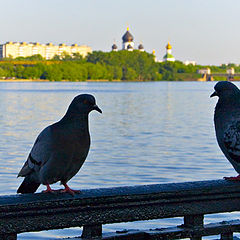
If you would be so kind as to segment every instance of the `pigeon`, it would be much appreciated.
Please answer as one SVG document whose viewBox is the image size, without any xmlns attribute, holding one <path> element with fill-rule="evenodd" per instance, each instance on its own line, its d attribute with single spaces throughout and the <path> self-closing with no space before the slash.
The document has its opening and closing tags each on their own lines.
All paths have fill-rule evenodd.
<svg viewBox="0 0 240 240">
<path fill-rule="evenodd" d="M 46 185 L 47 189 L 42 192 L 51 193 L 55 191 L 67 192 L 73 195 L 81 191 L 71 189 L 67 184 L 70 179 L 77 174 L 87 157 L 90 146 L 90 137 L 88 123 L 88 116 L 91 111 L 95 110 L 102 113 L 101 109 L 96 104 L 95 98 L 91 95 L 87 94 L 82 94 L 75 97 L 69 106 L 67 111 L 61 120 L 47 127 L 40 133 L 35 142 L 25 163 L 19 173 L 17 177 L 25 177 L 22 183 L 16 193 L 34 193 L 41 184 Z M 66 189 L 58 190 L 53 190 L 49 185 L 59 181 Z"/>
<path fill-rule="evenodd" d="M 233 83 L 226 81 L 221 81 L 216 84 L 214 88 L 215 90 L 213 94 L 210 97 L 218 96 L 219 98 L 215 108 L 214 119 L 215 129 L 217 141 L 220 148 L 226 157 L 232 165 L 238 174 L 240 174 L 240 90 Z M 226 177 L 223 179 L 229 180 L 233 180 L 240 181 L 240 175 L 234 177 Z"/>
</svg>

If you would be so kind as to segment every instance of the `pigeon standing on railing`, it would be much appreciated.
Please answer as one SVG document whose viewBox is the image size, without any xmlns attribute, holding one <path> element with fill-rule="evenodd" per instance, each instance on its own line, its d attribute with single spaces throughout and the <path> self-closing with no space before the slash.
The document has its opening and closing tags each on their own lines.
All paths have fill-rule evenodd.
<svg viewBox="0 0 240 240">
<path fill-rule="evenodd" d="M 214 88 L 215 92 L 209 97 L 218 96 L 219 98 L 215 108 L 214 119 L 216 136 L 218 143 L 223 153 L 233 166 L 236 171 L 240 174 L 240 91 L 233 83 L 227 81 L 223 81 L 217 83 Z M 225 179 L 230 180 L 235 180 L 240 181 L 240 175 L 236 177 L 225 177 Z"/>
<path fill-rule="evenodd" d="M 16 192 L 21 193 L 34 193 L 38 188 L 42 184 L 46 185 L 48 189 L 43 192 L 47 192 L 60 191 L 58 190 L 52 190 L 50 185 L 59 181 L 64 185 L 65 189 L 61 190 L 61 192 L 67 192 L 73 195 L 77 190 L 70 189 L 67 183 L 80 169 L 84 162 L 88 154 L 90 145 L 90 137 L 88 123 L 88 114 L 93 110 L 103 113 L 96 104 L 95 98 L 91 95 L 87 94 L 82 94 L 75 97 L 71 103 L 64 117 L 59 121 L 47 127 L 40 133 L 35 142 L 29 155 L 27 160 L 17 176 L 26 177 Z"/>
</svg>

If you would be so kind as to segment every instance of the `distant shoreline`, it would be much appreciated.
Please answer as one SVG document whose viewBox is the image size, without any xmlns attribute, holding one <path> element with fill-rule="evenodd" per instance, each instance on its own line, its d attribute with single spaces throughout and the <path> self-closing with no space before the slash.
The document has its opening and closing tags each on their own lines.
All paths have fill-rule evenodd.
<svg viewBox="0 0 240 240">
<path fill-rule="evenodd" d="M 104 79 L 94 80 L 76 81 L 65 80 L 57 81 L 52 81 L 44 79 L 45 80 L 41 79 L 0 79 L 0 82 L 124 82 L 121 80 L 108 80 Z"/>
<path fill-rule="evenodd" d="M 34 79 L 0 79 L 0 82 L 49 82 L 49 80 Z"/>
<path fill-rule="evenodd" d="M 113 80 L 101 79 L 95 80 L 97 79 L 92 80 L 78 81 L 65 80 L 57 81 L 52 81 L 45 79 L 0 79 L 0 82 L 150 82 L 152 81 L 136 80 Z M 189 80 L 189 79 L 187 80 L 178 81 L 180 80 L 171 81 L 167 80 L 153 81 L 156 82 L 168 81 L 171 82 L 208 82 L 200 79 L 195 79 Z M 233 79 L 230 81 L 240 81 L 240 79 Z M 217 80 L 212 80 L 215 81 L 219 81 Z"/>
<path fill-rule="evenodd" d="M 44 79 L 9 79 L 3 80 L 5 79 L 0 79 L 0 82 L 151 82 L 153 81 L 136 80 L 108 80 L 104 79 L 94 80 L 74 81 L 68 80 L 55 81 L 51 81 L 46 79 L 42 80 Z M 178 81 L 180 80 L 171 81 L 167 80 L 154 81 L 152 82 L 161 82 L 165 81 L 172 82 L 207 82 L 205 81 L 200 81 L 196 79 L 191 80 L 187 79 L 189 80 Z"/>
</svg>

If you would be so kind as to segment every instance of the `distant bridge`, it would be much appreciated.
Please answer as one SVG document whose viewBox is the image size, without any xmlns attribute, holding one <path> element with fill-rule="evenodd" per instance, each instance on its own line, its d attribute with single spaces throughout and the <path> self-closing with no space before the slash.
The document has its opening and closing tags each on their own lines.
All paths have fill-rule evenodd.
<svg viewBox="0 0 240 240">
<path fill-rule="evenodd" d="M 214 77 L 226 77 L 227 82 L 228 81 L 231 81 L 235 79 L 237 77 L 239 77 L 240 80 L 240 73 L 235 73 L 235 72 L 234 68 L 227 69 L 226 72 L 227 73 L 218 73 L 220 72 L 215 73 L 211 73 L 211 72 L 210 68 L 205 68 L 207 69 L 202 69 L 198 70 L 198 73 L 202 74 L 201 82 L 202 81 L 214 81 Z"/>
<path fill-rule="evenodd" d="M 226 77 L 227 82 L 228 81 L 231 81 L 235 79 L 233 78 L 239 77 L 240 80 L 240 73 L 231 74 L 225 73 L 211 73 L 209 74 L 203 74 L 202 78 L 206 79 L 206 81 L 214 81 L 214 77 L 218 76 L 222 77 Z"/>
</svg>

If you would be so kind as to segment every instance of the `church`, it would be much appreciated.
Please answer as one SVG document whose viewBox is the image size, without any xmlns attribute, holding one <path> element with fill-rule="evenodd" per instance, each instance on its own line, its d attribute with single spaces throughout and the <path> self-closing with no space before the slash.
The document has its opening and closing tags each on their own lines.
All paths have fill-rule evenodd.
<svg viewBox="0 0 240 240">
<path fill-rule="evenodd" d="M 134 38 L 132 34 L 130 32 L 128 26 L 127 30 L 122 37 L 122 48 L 121 50 L 133 51 L 134 49 Z M 156 56 L 155 55 L 155 51 L 154 49 L 152 53 L 155 57 L 154 60 L 160 62 L 165 61 L 169 61 L 174 62 L 175 60 L 174 56 L 172 54 L 172 47 L 169 42 L 168 42 L 166 46 L 166 53 L 163 57 L 163 60 L 157 60 Z M 137 50 L 143 52 L 145 51 L 144 47 L 142 43 L 141 42 L 138 46 Z M 118 51 L 118 47 L 115 42 L 112 46 L 112 51 Z"/>
<path fill-rule="evenodd" d="M 168 44 L 166 46 L 166 53 L 163 58 L 163 61 L 169 61 L 174 62 L 175 60 L 174 56 L 172 54 L 172 47 L 168 41 Z"/>
<path fill-rule="evenodd" d="M 122 48 L 121 50 L 133 51 L 134 49 L 134 40 L 133 42 L 134 38 L 133 36 L 130 32 L 128 27 L 127 30 L 123 36 L 122 37 Z M 118 51 L 118 48 L 115 42 L 112 46 L 112 51 Z M 145 52 L 143 45 L 140 43 L 138 46 L 138 50 L 143 52 L 144 50 Z"/>
</svg>

